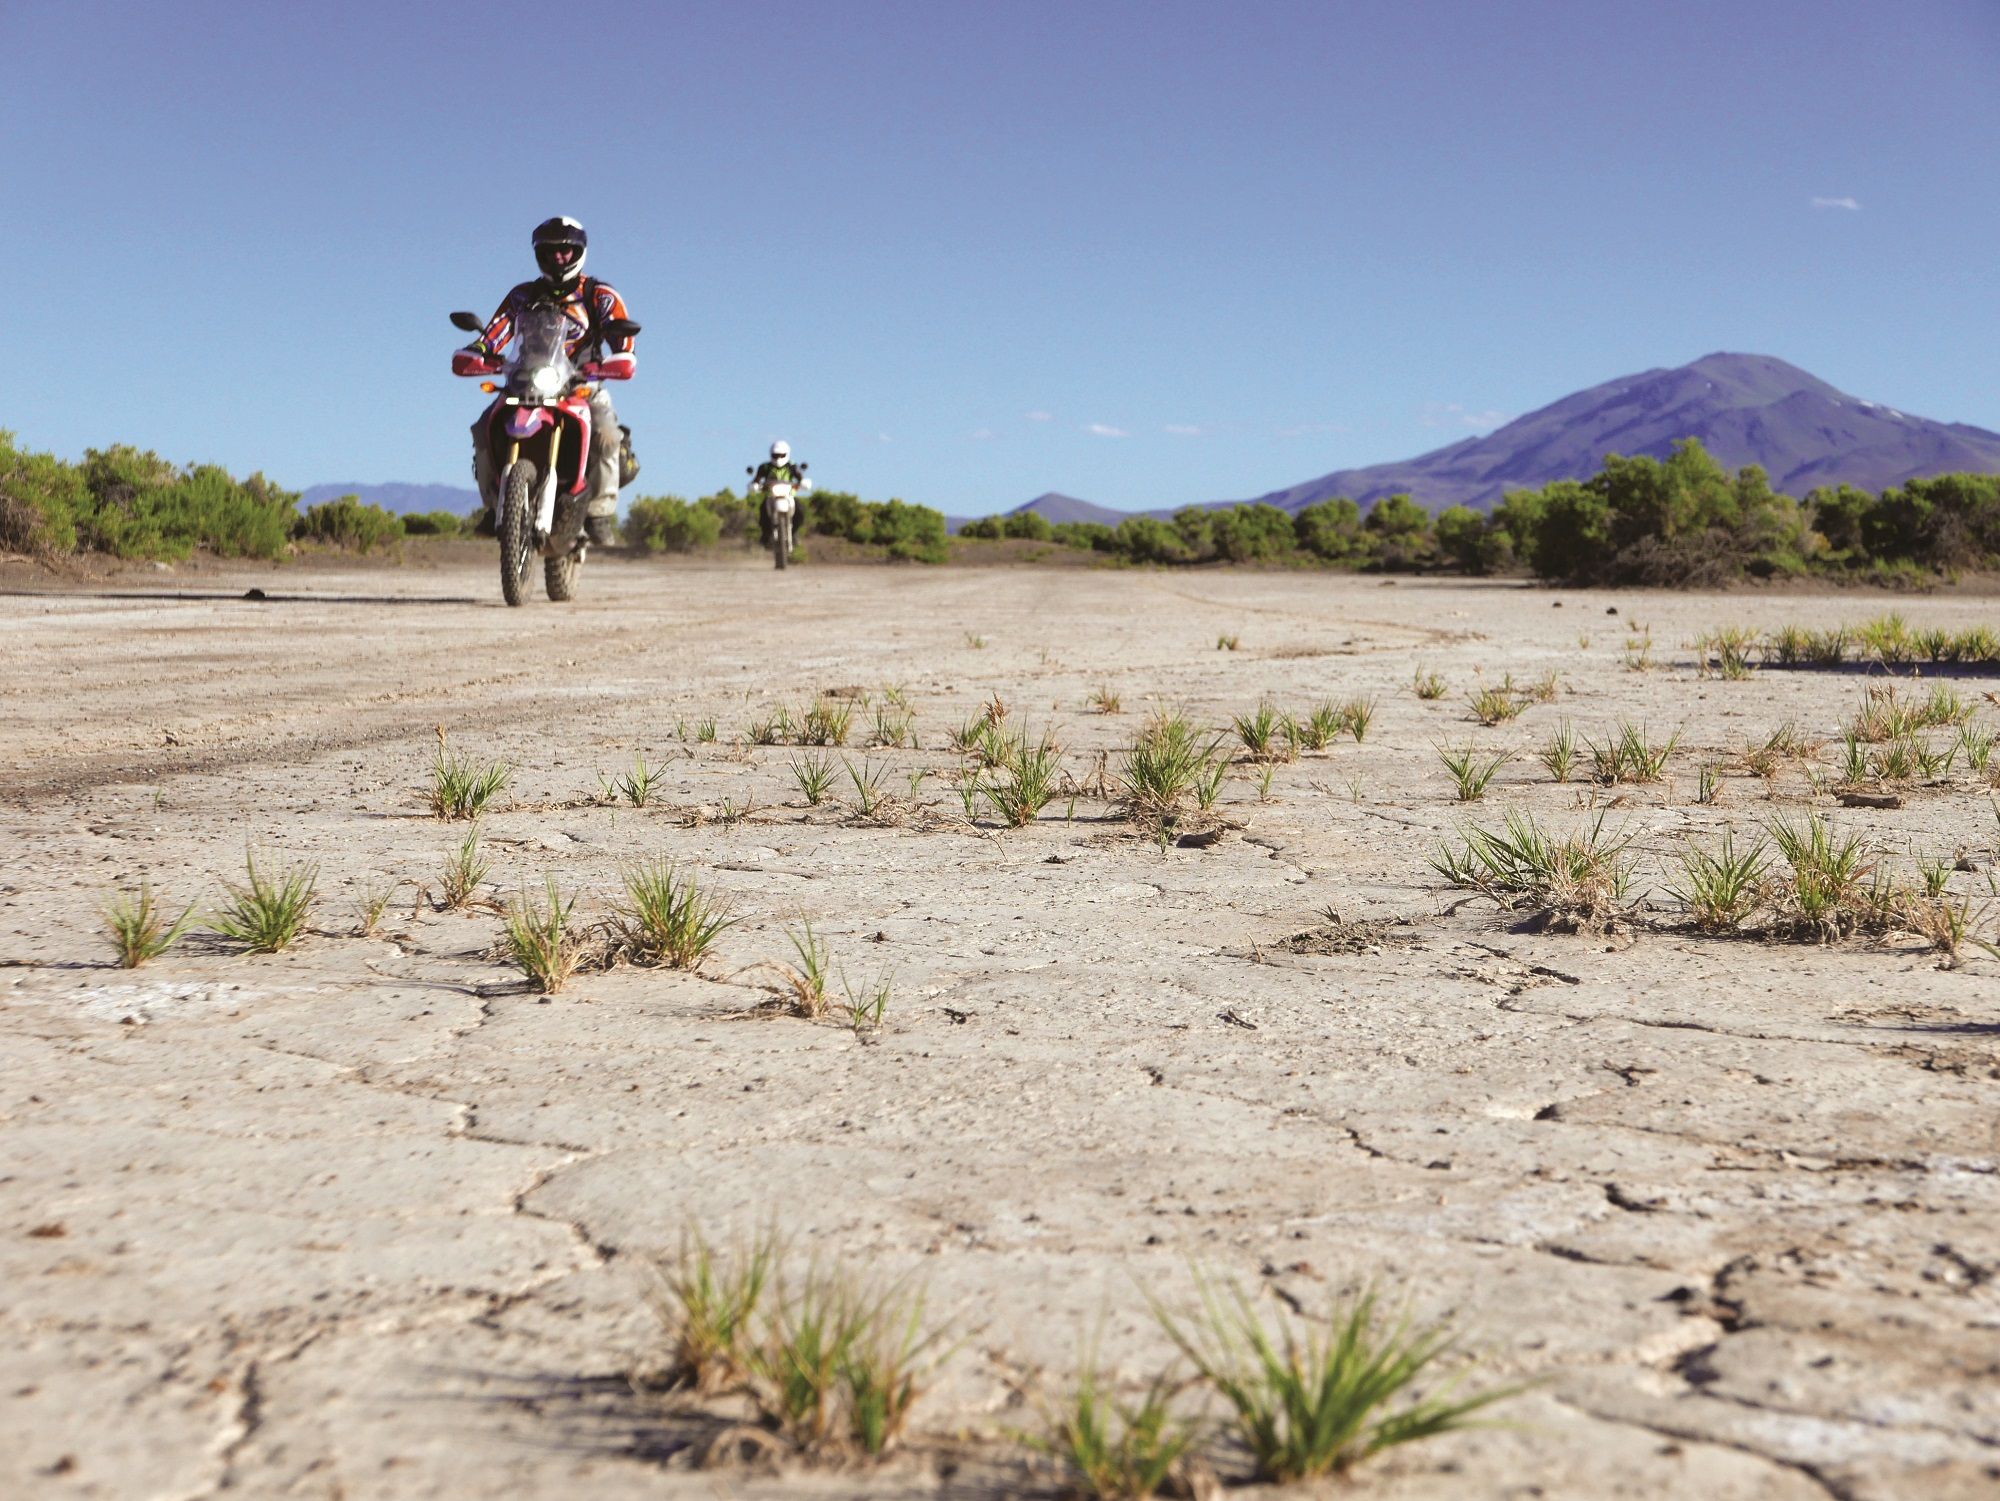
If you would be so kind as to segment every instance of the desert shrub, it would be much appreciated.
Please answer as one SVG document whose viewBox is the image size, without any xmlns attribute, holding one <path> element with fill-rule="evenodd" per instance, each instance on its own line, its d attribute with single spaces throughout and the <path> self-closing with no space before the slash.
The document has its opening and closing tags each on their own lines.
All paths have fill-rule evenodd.
<svg viewBox="0 0 2000 1501">
<path fill-rule="evenodd" d="M 671 552 L 683 553 L 714 544 L 721 536 L 722 522 L 715 510 L 702 503 L 690 503 L 681 497 L 669 496 L 635 498 L 630 506 L 622 529 L 628 546 L 641 553 Z"/>
<path fill-rule="evenodd" d="M 320 542 L 365 554 L 404 535 L 404 528 L 400 518 L 381 507 L 360 501 L 357 496 L 349 495 L 308 507 L 297 523 L 294 531 L 300 539 Z"/>
<path fill-rule="evenodd" d="M 1217 511 L 1211 514 L 1210 531 L 1215 555 L 1226 561 L 1235 562 L 1277 560 L 1292 550 L 1295 538 L 1292 520 L 1286 513 L 1269 504 L 1254 503 Z"/>
<path fill-rule="evenodd" d="M 91 513 L 91 496 L 80 469 L 47 454 L 32 453 L 17 448 L 12 434 L 0 429 L 0 549 L 21 552 L 67 551 L 77 546 L 77 522 Z"/>
<path fill-rule="evenodd" d="M 1441 559 L 1462 572 L 1472 574 L 1485 573 L 1488 568 L 1488 555 L 1486 547 L 1487 519 L 1471 508 L 1460 505 L 1450 507 L 1439 514 L 1434 523 L 1436 546 Z"/>
<path fill-rule="evenodd" d="M 943 563 L 948 557 L 946 528 L 942 513 L 928 507 L 913 505 L 894 498 L 878 504 L 864 503 L 869 509 L 867 535 L 852 538 L 886 547 L 891 558 L 926 563 Z"/>
<path fill-rule="evenodd" d="M 990 516 L 969 521 L 960 526 L 957 536 L 974 539 L 997 540 L 1004 536 L 1004 517 Z"/>
<path fill-rule="evenodd" d="M 464 519 L 451 511 L 438 510 L 429 512 L 405 514 L 401 519 L 404 534 L 408 536 L 434 536 L 455 537 L 462 531 Z"/>
<path fill-rule="evenodd" d="M 1146 563 L 1178 563 L 1192 561 L 1177 530 L 1158 519 L 1147 517 L 1131 517 L 1119 523 L 1113 534 L 1117 552 L 1135 562 Z"/>
<path fill-rule="evenodd" d="M 1361 513 L 1356 503 L 1342 496 L 1306 506 L 1293 516 L 1294 539 L 1300 548 L 1325 561 L 1356 566 L 1367 559 L 1370 547 L 1362 526 Z"/>
<path fill-rule="evenodd" d="M 1051 523 L 1040 513 L 1032 511 L 1018 511 L 1001 519 L 1000 535 L 1012 539 L 1035 541 L 1047 541 L 1052 539 L 1053 531 Z"/>
<path fill-rule="evenodd" d="M 1109 544 L 1115 533 L 1110 526 L 1097 522 L 1066 522 L 1052 526 L 1052 540 L 1066 547 L 1102 551 L 1111 551 Z"/>
</svg>

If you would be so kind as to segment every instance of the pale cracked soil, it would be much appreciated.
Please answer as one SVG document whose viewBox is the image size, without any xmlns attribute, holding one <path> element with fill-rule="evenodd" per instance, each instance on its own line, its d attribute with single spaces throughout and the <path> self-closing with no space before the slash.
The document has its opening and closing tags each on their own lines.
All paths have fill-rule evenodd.
<svg viewBox="0 0 2000 1501">
<path fill-rule="evenodd" d="M 1787 722 L 1831 738 L 1865 681 L 1853 672 L 1697 680 L 1684 642 L 1707 624 L 1859 621 L 1881 598 L 1616 595 L 1290 573 L 764 568 L 593 562 L 576 606 L 502 609 L 484 557 L 477 566 L 157 575 L 0 598 L 0 782 L 7 836 L 0 904 L 0 1494 L 25 1497 L 986 1496 L 1053 1493 L 1012 1442 L 1090 1339 L 1134 1381 L 1168 1362 L 1145 1297 L 1185 1298 L 1193 1267 L 1311 1311 L 1363 1283 L 1458 1325 L 1486 1380 L 1533 1380 L 1510 1422 L 1384 1457 L 1351 1486 L 1372 1497 L 1967 1498 L 2000 1494 L 2000 964 L 1978 955 L 1949 970 L 1915 941 L 1834 945 L 1708 940 L 1674 926 L 1662 865 L 1682 832 L 1751 827 L 1812 797 L 1802 779 L 1729 773 L 1719 806 L 1694 805 L 1695 770 Z M 699 1420 L 659 1415 L 623 1384 L 654 1338 L 643 1270 L 692 1225 L 721 1240 L 773 1223 L 823 1260 L 918 1276 L 964 1337 L 905 1458 L 880 1471 L 693 1471 L 683 1450 Z M 1163 703 L 1219 724 L 1258 703 L 1377 696 L 1368 739 L 1230 783 L 1219 843 L 1160 849 L 1088 795 L 1016 833 L 965 826 L 944 735 L 997 693 L 1015 724 L 1056 726 L 1079 780 Z M 436 725 L 461 749 L 512 761 L 518 775 L 484 825 L 502 894 L 549 871 L 599 913 L 626 862 L 671 856 L 731 895 L 739 918 L 702 976 L 618 969 L 544 998 L 496 958 L 494 913 L 446 914 L 419 896 L 462 831 L 422 809 Z M 1594 794 L 1552 784 L 1528 754 L 1563 717 L 1597 734 L 1625 715 L 1686 734 L 1668 785 L 1599 796 L 1636 836 L 1651 919 L 1607 936 L 1537 934 L 1437 883 L 1425 856 L 1459 822 L 1519 806 L 1566 826 Z M 147 875 L 172 901 L 213 903 L 249 847 L 321 867 L 314 931 L 279 957 L 244 957 L 198 935 L 140 971 L 113 969 L 99 915 L 112 889 Z M 802 803 L 782 749 L 741 743 L 767 705 L 892 684 L 914 703 L 923 749 L 870 753 L 918 804 L 877 822 Z M 1965 855 L 1952 890 L 1981 895 L 2000 830 L 1980 787 L 1925 788 L 1899 810 L 1834 813 L 1899 859 Z M 798 919 L 811 919 L 852 981 L 893 978 L 882 1032 L 753 1016 Z M 1564 696 L 1491 731 L 1466 718 L 1474 683 L 1556 669 Z M 1482 806 L 1456 807 L 1431 747 L 1442 739 L 1518 750 Z M 636 753 L 669 766 L 660 799 L 640 810 L 592 801 Z M 1900 605 L 1915 623 L 1991 621 L 1992 602 L 1919 598 Z M 380 936 L 348 937 L 358 894 L 402 882 Z M 1622 664 L 1633 621 L 1650 625 L 1658 668 Z M 1391 927 L 1308 939 L 1326 910 Z M 1450 680 L 1435 704 L 1409 691 L 1419 664 Z M 1123 697 L 1118 716 L 1085 710 L 1099 684 Z"/>
</svg>

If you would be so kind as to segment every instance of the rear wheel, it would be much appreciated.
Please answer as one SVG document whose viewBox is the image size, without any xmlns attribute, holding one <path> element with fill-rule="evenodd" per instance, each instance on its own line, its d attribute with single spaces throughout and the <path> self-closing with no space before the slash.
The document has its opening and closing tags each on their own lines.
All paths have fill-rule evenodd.
<svg viewBox="0 0 2000 1501">
<path fill-rule="evenodd" d="M 528 567 L 534 550 L 532 528 L 537 473 L 533 462 L 523 459 L 510 466 L 504 478 L 499 529 L 503 597 L 510 607 L 525 604 Z"/>
<path fill-rule="evenodd" d="M 561 557 L 553 557 L 544 559 L 545 586 L 549 599 L 558 602 L 565 602 L 573 599 L 576 579 L 582 559 L 574 552 Z"/>
</svg>

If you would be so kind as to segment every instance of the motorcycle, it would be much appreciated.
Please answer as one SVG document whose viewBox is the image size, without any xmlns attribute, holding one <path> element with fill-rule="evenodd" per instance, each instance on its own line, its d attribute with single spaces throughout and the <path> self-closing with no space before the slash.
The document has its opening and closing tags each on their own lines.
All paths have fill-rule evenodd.
<svg viewBox="0 0 2000 1501">
<path fill-rule="evenodd" d="M 796 488 L 790 483 L 780 482 L 761 487 L 767 491 L 767 503 L 770 509 L 771 548 L 776 569 L 782 570 L 787 567 L 793 544 L 794 517 L 797 509 L 796 495 L 810 490 L 812 481 L 803 474 L 807 466 L 802 462 L 794 466 L 800 473 L 800 483 Z M 753 477 L 752 492 L 760 488 L 754 481 L 755 466 L 746 466 L 746 473 Z"/>
<path fill-rule="evenodd" d="M 589 490 L 592 441 L 591 380 L 600 377 L 594 364 L 576 365 L 567 349 L 579 330 L 559 307 L 548 305 L 528 308 L 518 316 L 513 357 L 499 370 L 468 359 L 459 373 L 497 375 L 481 383 L 481 391 L 498 394 L 486 420 L 485 434 L 494 472 L 501 476 L 495 528 L 500 542 L 502 593 L 509 607 L 524 604 L 532 558 L 542 557 L 546 593 L 553 602 L 570 601 L 589 542 L 584 533 Z M 617 318 L 601 326 L 604 337 L 623 340 L 641 331 L 637 322 Z M 479 333 L 484 325 L 470 312 L 453 312 L 449 320 L 459 329 Z"/>
</svg>

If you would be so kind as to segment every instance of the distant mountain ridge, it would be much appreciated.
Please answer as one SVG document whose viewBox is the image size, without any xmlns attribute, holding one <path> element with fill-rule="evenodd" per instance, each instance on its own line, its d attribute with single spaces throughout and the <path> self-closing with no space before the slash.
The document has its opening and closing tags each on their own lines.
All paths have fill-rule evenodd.
<svg viewBox="0 0 2000 1501">
<path fill-rule="evenodd" d="M 1408 493 L 1432 512 L 1460 504 L 1489 511 L 1509 489 L 1538 487 L 1559 479 L 1584 479 L 1598 471 L 1606 453 L 1663 458 L 1680 439 L 1695 438 L 1727 469 L 1761 464 L 1778 491 L 1800 497 L 1816 486 L 1846 483 L 1875 493 L 1917 477 L 1950 472 L 2000 472 L 2000 435 L 1968 424 L 1935 422 L 1849 395 L 1774 356 L 1715 353 L 1678 368 L 1649 370 L 1576 392 L 1492 431 L 1401 462 L 1337 471 L 1251 498 L 1293 513 L 1317 501 L 1343 495 L 1367 506 L 1389 494 Z M 1043 496 L 1016 510 L 1040 510 L 1051 519 L 1122 519 L 1126 515 L 1065 496 Z M 1056 516 L 1078 506 L 1100 514 Z"/>
</svg>

